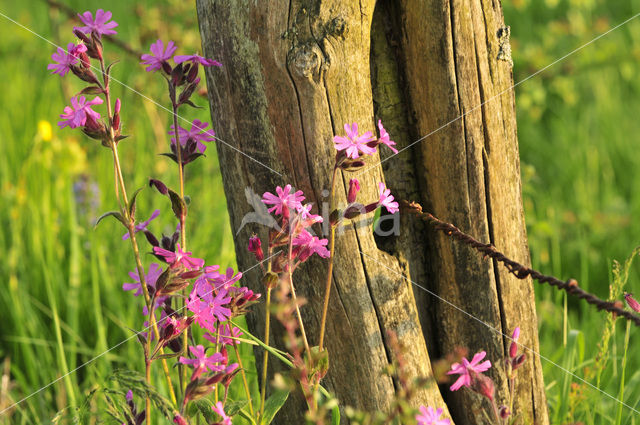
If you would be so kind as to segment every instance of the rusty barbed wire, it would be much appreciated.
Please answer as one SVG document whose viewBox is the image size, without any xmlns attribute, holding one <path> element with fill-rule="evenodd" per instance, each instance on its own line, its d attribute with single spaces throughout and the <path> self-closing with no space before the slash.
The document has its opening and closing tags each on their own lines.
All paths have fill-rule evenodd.
<svg viewBox="0 0 640 425">
<path fill-rule="evenodd" d="M 482 243 L 471 236 L 463 232 L 452 224 L 441 220 L 429 213 L 422 210 L 422 206 L 416 202 L 402 201 L 402 208 L 432 225 L 434 229 L 439 231 L 473 248 L 485 256 L 493 259 L 503 264 L 509 272 L 519 279 L 524 279 L 530 276 L 541 284 L 545 283 L 564 291 L 595 306 L 599 310 L 604 310 L 633 322 L 636 326 L 640 326 L 640 316 L 624 309 L 622 301 L 617 300 L 612 302 L 603 300 L 579 287 L 577 280 L 573 279 L 563 281 L 553 276 L 545 275 L 531 268 L 525 266 L 507 257 L 491 244 Z"/>
</svg>

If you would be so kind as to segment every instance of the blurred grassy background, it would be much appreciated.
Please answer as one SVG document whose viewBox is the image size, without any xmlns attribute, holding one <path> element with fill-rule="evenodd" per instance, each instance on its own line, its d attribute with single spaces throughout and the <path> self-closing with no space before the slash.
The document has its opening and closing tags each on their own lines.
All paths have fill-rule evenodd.
<svg viewBox="0 0 640 425">
<path fill-rule="evenodd" d="M 114 222 L 106 221 L 94 232 L 91 222 L 102 212 L 116 208 L 109 152 L 76 132 L 59 130 L 55 123 L 69 97 L 81 87 L 74 79 L 48 75 L 46 67 L 55 48 L 0 16 L 0 52 L 2 75 L 0 82 L 0 204 L 0 282 L 0 359 L 4 360 L 0 410 L 131 335 L 128 326 L 140 326 L 140 306 L 119 288 L 132 267 L 129 246 L 117 237 L 121 230 Z M 533 264 L 544 272 L 578 279 L 583 287 L 606 298 L 614 259 L 624 260 L 640 242 L 640 153 L 638 147 L 640 95 L 640 18 L 517 87 L 516 95 L 525 205 Z M 515 78 L 516 82 L 640 11 L 640 0 L 516 0 L 504 2 L 506 22 L 511 28 Z M 598 384 L 592 373 L 598 345 L 605 330 L 605 316 L 550 289 L 537 288 L 542 355 L 638 409 L 640 399 L 640 345 L 630 343 L 626 368 L 626 390 L 620 394 L 625 327 L 620 323 L 612 336 L 609 360 Z M 177 179 L 172 162 L 155 155 L 166 150 L 170 115 L 115 83 L 114 95 L 122 99 L 125 131 L 135 136 L 122 142 L 120 150 L 129 190 L 142 186 L 151 175 L 174 185 Z M 211 264 L 234 265 L 233 245 L 215 151 L 212 147 L 207 158 L 187 167 L 187 194 L 194 187 L 189 246 Z M 156 2 L 149 0 L 133 4 L 112 1 L 108 6 L 120 24 L 118 37 L 141 51 L 158 38 L 175 40 L 184 54 L 201 50 L 193 4 L 175 0 Z M 80 401 L 118 366 L 140 368 L 138 344 L 131 341 L 29 399 L 1 417 L 0 423 L 48 423 L 57 411 Z M 593 389 L 582 385 L 555 365 L 543 360 L 553 423 L 636 424 L 633 412 Z M 62 46 L 73 39 L 66 15 L 40 1 L 26 3 L 1 1 L 0 11 Z M 107 57 L 123 61 L 115 67 L 114 77 L 168 106 L 162 78 L 144 73 L 137 59 L 108 44 Z M 139 214 L 147 217 L 156 206 L 164 212 L 151 226 L 152 231 L 169 233 L 176 227 L 164 201 L 148 191 L 140 199 Z M 81 11 L 106 7 L 103 1 L 68 1 L 71 8 Z M 640 292 L 638 268 L 632 268 L 626 290 Z M 208 109 L 188 112 L 188 117 L 209 121 Z"/>
</svg>

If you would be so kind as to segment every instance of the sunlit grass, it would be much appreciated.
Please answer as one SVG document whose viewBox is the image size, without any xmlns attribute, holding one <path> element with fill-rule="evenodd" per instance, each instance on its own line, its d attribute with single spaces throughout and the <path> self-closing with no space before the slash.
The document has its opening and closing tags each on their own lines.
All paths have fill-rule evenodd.
<svg viewBox="0 0 640 425">
<path fill-rule="evenodd" d="M 46 67 L 54 47 L 0 17 L 0 56 L 2 60 L 0 132 L 0 249 L 0 279 L 5 285 L 0 294 L 0 357 L 10 369 L 10 392 L 0 398 L 0 410 L 131 336 L 129 328 L 142 326 L 141 305 L 120 289 L 133 265 L 129 247 L 120 240 L 121 228 L 108 220 L 93 230 L 94 217 L 117 206 L 113 192 L 112 161 L 106 149 L 72 131 L 60 131 L 55 122 L 69 96 L 80 88 L 73 80 L 48 75 Z M 612 259 L 624 260 L 640 241 L 640 153 L 638 146 L 640 98 L 639 65 L 640 19 L 518 87 L 516 95 L 527 223 L 533 264 L 544 272 L 578 279 L 583 287 L 605 298 L 612 278 Z M 598 381 L 588 376 L 607 325 L 604 314 L 568 298 L 546 287 L 537 289 L 541 354 L 558 365 L 543 360 L 552 424 L 578 419 L 586 424 L 636 424 L 634 412 L 587 385 L 581 386 L 564 368 L 637 409 L 640 401 L 640 349 L 633 339 L 638 330 L 631 328 L 630 343 L 625 343 L 625 327 L 619 322 L 611 336 L 608 362 Z M 505 2 L 506 23 L 512 26 L 515 80 L 521 79 L 640 10 L 640 1 L 521 1 Z M 129 190 L 143 186 L 151 175 L 175 185 L 177 176 L 170 160 L 157 156 L 168 144 L 169 113 L 114 83 L 114 95 L 122 99 L 125 132 L 134 136 L 122 142 L 120 150 Z M 215 150 L 209 149 L 207 158 L 187 167 L 187 193 L 191 198 L 189 247 L 214 264 L 234 266 L 233 244 Z M 133 339 L 37 394 L 0 419 L 0 423 L 48 423 L 57 411 L 82 401 L 89 390 L 105 384 L 110 372 L 119 367 L 142 368 L 140 347 Z M 109 5 L 120 25 L 120 36 L 135 48 L 144 50 L 158 35 L 199 50 L 194 11 L 176 1 L 161 12 L 150 1 L 133 7 L 122 1 Z M 58 44 L 72 40 L 62 14 L 48 11 L 45 3 L 4 2 L 0 10 Z M 121 58 L 113 76 L 167 106 L 163 84 L 144 73 L 137 60 L 109 46 L 110 59 Z M 139 214 L 147 217 L 155 207 L 164 212 L 150 227 L 157 233 L 171 233 L 175 227 L 165 199 L 146 191 L 140 199 Z M 632 267 L 626 290 L 640 292 L 638 269 Z M 96 10 L 105 3 L 75 1 L 71 7 Z M 252 369 L 250 348 L 243 347 L 245 367 Z M 187 116 L 209 121 L 207 108 Z M 166 10 L 177 11 L 173 19 Z M 619 388 L 624 376 L 624 392 Z"/>
</svg>

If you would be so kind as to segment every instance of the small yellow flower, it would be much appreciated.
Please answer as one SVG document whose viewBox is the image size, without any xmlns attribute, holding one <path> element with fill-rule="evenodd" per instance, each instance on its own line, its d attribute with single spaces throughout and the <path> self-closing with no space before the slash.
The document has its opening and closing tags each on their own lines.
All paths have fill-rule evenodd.
<svg viewBox="0 0 640 425">
<path fill-rule="evenodd" d="M 38 129 L 38 134 L 43 141 L 50 141 L 52 138 L 52 127 L 50 122 L 45 120 L 40 120 L 37 125 Z"/>
</svg>

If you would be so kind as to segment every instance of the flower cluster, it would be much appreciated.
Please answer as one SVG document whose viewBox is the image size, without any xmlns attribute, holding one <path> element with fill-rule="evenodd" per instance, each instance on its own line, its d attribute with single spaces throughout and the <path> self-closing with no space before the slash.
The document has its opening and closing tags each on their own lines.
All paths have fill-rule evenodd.
<svg viewBox="0 0 640 425">
<path fill-rule="evenodd" d="M 315 254 L 326 259 L 330 254 L 326 247 L 328 243 L 327 239 L 322 239 L 314 235 L 310 227 L 314 224 L 323 222 L 323 217 L 311 213 L 312 204 L 303 204 L 305 197 L 302 191 L 293 191 L 292 186 L 288 184 L 284 188 L 276 186 L 276 194 L 265 192 L 261 201 L 270 208 L 267 210 L 275 215 L 280 224 L 278 229 L 272 229 L 269 236 L 269 251 L 272 252 L 277 247 L 290 246 L 291 257 L 283 250 L 272 262 L 276 273 L 284 271 L 290 263 L 292 271 Z M 257 258 L 263 258 L 260 239 L 254 236 L 250 239 L 249 250 L 255 254 Z"/>
<path fill-rule="evenodd" d="M 67 48 L 57 47 L 56 52 L 52 54 L 53 63 L 49 64 L 46 68 L 62 77 L 71 73 L 89 85 L 70 99 L 70 106 L 65 107 L 58 125 L 62 128 L 80 128 L 87 136 L 100 141 L 107 147 L 126 137 L 121 135 L 120 120 L 120 100 L 116 101 L 114 110 L 111 112 L 109 93 L 109 83 L 111 66 L 105 66 L 103 54 L 102 36 L 116 34 L 114 28 L 118 26 L 117 22 L 111 20 L 111 12 L 100 9 L 94 15 L 89 11 L 77 15 L 84 25 L 74 28 L 73 34 L 79 39 L 78 43 L 67 43 Z M 101 105 L 107 101 L 107 110 L 111 114 L 103 123 L 101 114 L 92 108 Z M 101 69 L 102 79 L 97 77 L 92 69 Z M 95 66 L 91 63 L 92 59 L 99 61 L 99 67 Z M 97 95 L 89 101 L 88 95 Z"/>
<path fill-rule="evenodd" d="M 190 55 L 175 55 L 177 47 L 173 41 L 169 41 L 166 46 L 162 40 L 158 40 L 150 46 L 151 54 L 142 54 L 141 59 L 141 64 L 146 65 L 146 72 L 161 72 L 169 83 L 169 93 L 176 120 L 168 134 L 172 136 L 171 141 L 171 152 L 163 154 L 183 166 L 193 161 L 204 154 L 207 146 L 202 142 L 212 142 L 215 138 L 215 131 L 205 129 L 210 125 L 195 118 L 191 124 L 190 130 L 177 125 L 177 110 L 183 105 L 195 106 L 190 99 L 201 80 L 198 76 L 199 66 L 209 67 L 214 66 L 222 66 L 219 62 L 212 59 L 208 59 L 196 54 Z M 176 143 L 176 137 L 179 142 L 181 150 L 179 153 Z M 171 59 L 175 65 L 170 64 Z"/>
<path fill-rule="evenodd" d="M 506 424 L 512 413 L 510 409 L 512 402 L 509 402 L 509 406 L 503 405 L 498 407 L 495 398 L 495 386 L 493 380 L 482 373 L 492 368 L 491 362 L 488 360 L 483 361 L 486 355 L 486 351 L 482 351 L 474 355 L 471 361 L 463 357 L 461 362 L 456 362 L 451 365 L 451 370 L 446 374 L 453 375 L 460 375 L 450 388 L 451 391 L 456 391 L 464 387 L 466 387 L 478 394 L 484 396 L 490 403 L 493 410 L 493 414 L 497 424 Z M 512 400 L 515 387 L 515 371 L 526 361 L 526 354 L 518 354 L 518 340 L 520 336 L 520 328 L 516 327 L 511 336 L 511 342 L 509 346 L 508 353 L 504 360 L 506 369 L 506 374 L 509 380 L 510 400 Z M 439 425 L 439 422 L 425 422 L 427 425 L 433 423 Z M 417 417 L 419 425 L 423 425 Z"/>
</svg>

